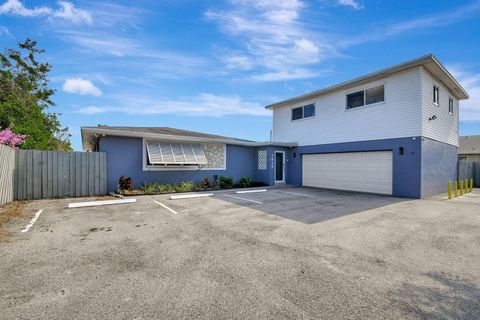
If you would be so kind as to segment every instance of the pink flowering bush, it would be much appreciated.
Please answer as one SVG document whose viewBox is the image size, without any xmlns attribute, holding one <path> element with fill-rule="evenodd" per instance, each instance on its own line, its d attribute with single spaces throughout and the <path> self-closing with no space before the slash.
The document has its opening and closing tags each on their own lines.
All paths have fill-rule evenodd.
<svg viewBox="0 0 480 320">
<path fill-rule="evenodd" d="M 6 145 L 13 148 L 18 149 L 18 146 L 22 144 L 25 140 L 27 136 L 13 133 L 10 128 L 7 128 L 7 129 L 0 131 L 0 144 Z"/>
</svg>

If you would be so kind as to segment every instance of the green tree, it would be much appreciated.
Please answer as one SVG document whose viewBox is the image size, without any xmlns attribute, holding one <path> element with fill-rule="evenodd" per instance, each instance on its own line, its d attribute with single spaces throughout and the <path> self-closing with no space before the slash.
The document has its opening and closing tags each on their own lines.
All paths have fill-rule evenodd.
<svg viewBox="0 0 480 320">
<path fill-rule="evenodd" d="M 37 56 L 44 53 L 44 49 L 38 49 L 36 40 L 27 39 L 18 44 L 18 49 L 6 49 L 0 56 L 0 128 L 11 128 L 14 133 L 27 135 L 26 141 L 20 147 L 24 149 L 55 150 L 71 151 L 69 128 L 62 128 L 57 113 L 48 112 L 48 108 L 55 105 L 52 99 L 54 92 L 48 85 L 49 81 L 47 77 L 52 65 L 38 61 Z"/>
</svg>

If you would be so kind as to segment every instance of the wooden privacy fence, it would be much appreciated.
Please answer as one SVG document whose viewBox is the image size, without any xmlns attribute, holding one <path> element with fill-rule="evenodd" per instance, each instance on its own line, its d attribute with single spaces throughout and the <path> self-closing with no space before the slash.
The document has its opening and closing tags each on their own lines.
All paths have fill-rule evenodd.
<svg viewBox="0 0 480 320">
<path fill-rule="evenodd" d="M 13 200 L 14 196 L 13 191 L 13 182 L 15 159 L 15 150 L 5 145 L 0 145 L 0 206 Z"/>
<path fill-rule="evenodd" d="M 61 197 L 76 197 L 107 194 L 106 165 L 106 153 L 94 152 L 89 153 L 83 152 L 42 151 L 34 150 L 17 150 L 15 153 L 15 162 L 13 194 L 15 200 L 24 200 Z"/>
</svg>

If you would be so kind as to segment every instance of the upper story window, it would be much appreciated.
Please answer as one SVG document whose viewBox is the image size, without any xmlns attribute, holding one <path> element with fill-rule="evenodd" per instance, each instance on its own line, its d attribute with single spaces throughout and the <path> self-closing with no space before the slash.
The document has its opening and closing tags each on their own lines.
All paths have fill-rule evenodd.
<svg viewBox="0 0 480 320">
<path fill-rule="evenodd" d="M 379 86 L 360 91 L 348 94 L 347 95 L 347 109 L 351 109 L 363 106 L 377 103 L 384 102 L 385 98 L 385 89 L 384 85 Z"/>
<path fill-rule="evenodd" d="M 439 88 L 438 86 L 434 84 L 433 87 L 433 103 L 438 106 L 439 104 Z"/>
<path fill-rule="evenodd" d="M 315 106 L 316 105 L 312 104 L 310 105 L 299 107 L 292 109 L 292 121 L 315 116 Z"/>
<path fill-rule="evenodd" d="M 449 105 L 448 110 L 450 115 L 453 115 L 454 109 L 454 102 L 452 98 L 450 96 L 449 101 Z"/>
</svg>

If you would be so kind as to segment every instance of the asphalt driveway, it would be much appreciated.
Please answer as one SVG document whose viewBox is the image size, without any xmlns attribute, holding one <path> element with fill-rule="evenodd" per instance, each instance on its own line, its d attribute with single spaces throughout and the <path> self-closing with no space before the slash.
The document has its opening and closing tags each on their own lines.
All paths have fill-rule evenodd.
<svg viewBox="0 0 480 320">
<path fill-rule="evenodd" d="M 480 315 L 480 190 L 456 199 L 411 200 L 371 195 L 303 188 L 276 188 L 261 193 L 237 194 L 232 191 L 218 192 L 211 198 L 168 200 L 166 196 L 137 196 L 138 203 L 94 208 L 64 209 L 69 200 L 43 200 L 30 203 L 21 219 L 14 220 L 6 227 L 12 234 L 7 242 L 0 242 L 0 319 L 328 319 L 477 319 Z M 44 210 L 29 232 L 19 233 L 38 210 Z"/>
</svg>

